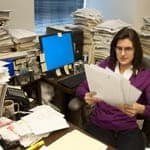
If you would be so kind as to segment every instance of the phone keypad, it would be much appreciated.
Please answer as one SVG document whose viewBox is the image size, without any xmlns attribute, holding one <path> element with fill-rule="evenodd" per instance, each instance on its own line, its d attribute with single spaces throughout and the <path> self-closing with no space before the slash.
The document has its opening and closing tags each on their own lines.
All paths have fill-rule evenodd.
<svg viewBox="0 0 150 150">
<path fill-rule="evenodd" d="M 7 89 L 8 95 L 9 95 L 21 97 L 25 98 L 25 94 L 24 91 L 20 90 L 22 89 L 9 88 Z"/>
</svg>

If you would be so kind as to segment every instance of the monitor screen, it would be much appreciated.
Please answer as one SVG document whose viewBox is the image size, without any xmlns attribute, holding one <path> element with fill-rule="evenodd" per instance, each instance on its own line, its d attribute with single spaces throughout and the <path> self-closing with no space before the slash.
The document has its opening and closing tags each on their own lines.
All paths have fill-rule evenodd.
<svg viewBox="0 0 150 150">
<path fill-rule="evenodd" d="M 74 50 L 72 38 L 72 33 L 70 32 L 61 32 L 63 33 L 58 33 L 54 34 L 44 35 L 39 37 L 41 49 L 44 55 L 43 55 L 44 57 L 47 70 L 48 71 L 54 70 L 64 66 L 65 65 L 74 63 Z"/>
</svg>

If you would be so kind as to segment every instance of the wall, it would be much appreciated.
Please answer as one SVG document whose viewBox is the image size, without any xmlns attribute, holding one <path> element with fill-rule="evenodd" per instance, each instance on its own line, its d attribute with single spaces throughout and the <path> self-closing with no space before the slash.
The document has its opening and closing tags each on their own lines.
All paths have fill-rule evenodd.
<svg viewBox="0 0 150 150">
<path fill-rule="evenodd" d="M 131 24 L 138 29 L 139 29 L 143 22 L 143 16 L 150 16 L 150 0 L 124 0 L 126 1 L 118 0 L 87 0 L 87 7 L 91 8 L 95 8 L 99 10 L 102 14 L 105 20 L 108 19 L 115 19 L 119 18 Z"/>
<path fill-rule="evenodd" d="M 12 12 L 10 14 L 10 21 L 8 21 L 8 24 L 10 28 L 18 28 L 27 29 L 31 31 L 34 31 L 34 0 L 0 0 L 0 9 L 3 10 L 3 9 L 8 10 L 12 10 Z"/>
<path fill-rule="evenodd" d="M 137 20 L 136 18 L 135 23 L 136 24 L 138 25 L 143 24 L 143 17 L 146 16 L 150 16 L 150 0 L 138 0 L 138 4 L 136 16 Z"/>
<path fill-rule="evenodd" d="M 143 22 L 143 19 L 141 19 L 145 16 L 150 16 L 150 0 L 103 0 L 86 0 L 87 2 L 87 7 L 91 8 L 95 8 L 99 10 L 102 14 L 105 20 L 108 19 L 115 19 L 119 18 L 133 25 L 134 27 L 139 28 L 140 28 Z M 34 31 L 34 0 L 0 0 L 0 9 L 9 9 L 13 11 L 11 14 L 11 19 L 9 22 L 10 27 L 15 28 L 21 28 L 28 29 Z"/>
</svg>

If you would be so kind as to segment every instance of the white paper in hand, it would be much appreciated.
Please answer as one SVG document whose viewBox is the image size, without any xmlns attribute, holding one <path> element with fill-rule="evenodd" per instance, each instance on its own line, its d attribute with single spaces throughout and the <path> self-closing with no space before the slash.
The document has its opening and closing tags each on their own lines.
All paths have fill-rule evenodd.
<svg viewBox="0 0 150 150">
<path fill-rule="evenodd" d="M 102 100 L 109 104 L 114 105 L 127 103 L 130 104 L 136 101 L 139 96 L 140 96 L 141 92 L 130 84 L 128 80 L 127 80 L 121 76 L 109 70 L 101 68 L 100 67 L 95 65 L 91 65 L 85 64 L 85 70 L 86 76 L 90 91 L 93 91 L 97 93 L 96 97 L 98 97 Z M 131 93 L 135 93 L 133 94 L 131 96 Z"/>
</svg>

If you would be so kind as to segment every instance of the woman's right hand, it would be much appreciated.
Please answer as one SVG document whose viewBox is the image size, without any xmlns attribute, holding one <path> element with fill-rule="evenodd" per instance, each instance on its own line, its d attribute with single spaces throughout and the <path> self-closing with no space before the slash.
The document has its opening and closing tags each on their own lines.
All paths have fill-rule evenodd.
<svg viewBox="0 0 150 150">
<path fill-rule="evenodd" d="M 86 93 L 84 98 L 86 103 L 92 106 L 94 106 L 98 101 L 99 103 L 100 99 L 96 97 L 95 98 L 96 92 L 88 92 Z"/>
</svg>

